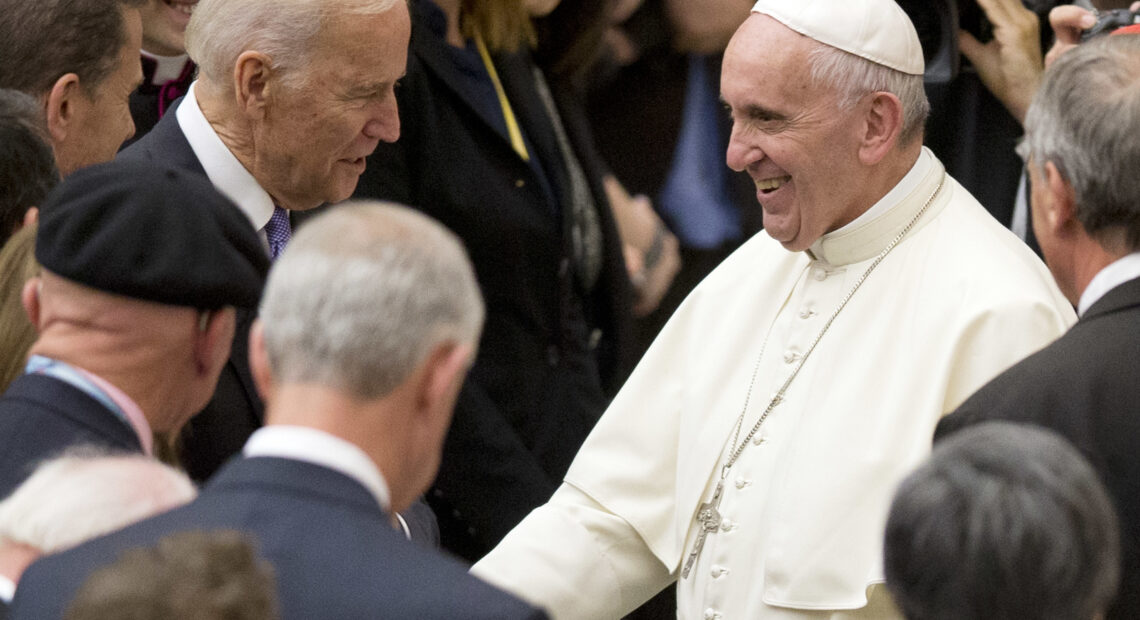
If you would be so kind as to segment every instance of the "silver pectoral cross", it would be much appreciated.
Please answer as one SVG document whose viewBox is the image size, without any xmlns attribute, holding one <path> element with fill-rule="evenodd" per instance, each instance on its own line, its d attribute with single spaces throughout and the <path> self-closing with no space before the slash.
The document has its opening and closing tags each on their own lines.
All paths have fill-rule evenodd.
<svg viewBox="0 0 1140 620">
<path fill-rule="evenodd" d="M 687 578 L 703 548 L 707 535 L 718 532 L 720 528 L 721 518 L 719 507 L 724 486 L 724 478 L 718 481 L 713 495 L 708 502 L 701 503 L 696 516 L 696 522 L 699 527 L 696 540 L 682 570 L 682 579 Z"/>
</svg>

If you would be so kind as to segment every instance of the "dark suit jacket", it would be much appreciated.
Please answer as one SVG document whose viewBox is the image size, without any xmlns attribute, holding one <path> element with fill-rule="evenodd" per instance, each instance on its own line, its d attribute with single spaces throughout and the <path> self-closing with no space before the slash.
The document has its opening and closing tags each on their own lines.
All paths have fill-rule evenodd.
<svg viewBox="0 0 1140 620">
<path fill-rule="evenodd" d="M 33 564 L 22 578 L 12 609 L 14 619 L 60 619 L 67 603 L 93 569 L 115 560 L 127 548 L 152 545 L 165 535 L 188 530 L 234 530 L 249 533 L 260 554 L 274 567 L 282 616 L 286 620 L 402 618 L 441 619 L 464 618 L 541 618 L 541 612 L 467 574 L 462 565 L 410 542 L 390 526 L 389 518 L 363 486 L 345 475 L 317 465 L 287 459 L 259 457 L 233 460 L 209 483 L 197 500 L 183 507 Z"/>
<path fill-rule="evenodd" d="M 9 611 L 7 603 L 0 601 L 0 620 L 6 620 L 9 616 Z"/>
<path fill-rule="evenodd" d="M 263 405 L 256 392 L 248 362 L 248 335 L 255 313 L 247 310 L 239 310 L 231 355 L 220 376 L 216 391 L 206 408 L 192 419 L 183 435 L 182 460 L 189 474 L 197 481 L 205 480 L 233 455 L 239 453 L 249 435 L 260 426 L 263 418 Z M 152 130 L 120 154 L 119 158 L 162 161 L 196 174 L 207 175 L 177 122 L 175 113 L 172 109 L 156 124 Z"/>
<path fill-rule="evenodd" d="M 1074 327 L 1054 343 L 996 377 L 938 424 L 936 440 L 968 425 L 990 419 L 998 419 L 1033 423 L 1055 430 L 1071 441 L 1084 455 L 1100 475 L 1115 502 L 1121 519 L 1123 570 L 1118 598 L 1108 618 L 1140 618 L 1140 457 L 1140 382 L 1136 363 L 1140 358 L 1140 278 L 1118 285 L 1090 307 Z"/>
<path fill-rule="evenodd" d="M 603 268 L 596 288 L 586 294 L 577 283 L 570 245 L 569 178 L 550 118 L 536 88 L 532 60 L 524 53 L 495 56 L 495 65 L 519 123 L 545 176 L 516 154 L 497 120 L 469 100 L 466 82 L 446 43 L 433 31 L 430 1 L 412 1 L 413 27 L 407 73 L 398 92 L 402 136 L 396 144 L 382 144 L 371 156 L 356 195 L 409 204 L 442 222 L 462 239 L 472 260 L 487 307 L 487 318 L 477 359 L 460 396 L 438 478 L 428 499 L 437 512 L 444 547 L 468 559 L 478 559 L 536 506 L 545 502 L 560 482 L 575 453 L 624 377 L 622 354 L 628 334 L 628 283 L 616 230 L 600 183 L 601 175 L 580 116 L 554 84 L 550 85 L 570 142 L 588 177 L 604 236 Z"/>
<path fill-rule="evenodd" d="M 30 475 L 38 463 L 76 445 L 94 445 L 118 451 L 142 453 L 142 447 L 133 429 L 102 404 L 77 388 L 50 376 L 31 374 L 18 377 L 0 399 L 0 499 L 6 497 Z"/>
<path fill-rule="evenodd" d="M 248 341 L 250 329 L 257 312 L 253 310 L 238 309 L 236 313 L 236 328 L 230 356 L 220 375 L 216 390 L 206 408 L 192 419 L 182 435 L 182 462 L 190 476 L 199 482 L 207 480 L 229 459 L 240 452 L 249 436 L 263 424 L 264 406 L 257 392 L 248 360 Z M 119 154 L 119 158 L 163 161 L 188 171 L 205 176 L 205 171 L 176 121 L 175 104 L 146 136 Z M 424 503 L 416 502 L 404 516 L 414 539 L 433 547 L 438 544 L 439 536 L 434 516 Z M 302 212 L 289 212 L 293 227 L 300 226 L 323 208 Z"/>
</svg>

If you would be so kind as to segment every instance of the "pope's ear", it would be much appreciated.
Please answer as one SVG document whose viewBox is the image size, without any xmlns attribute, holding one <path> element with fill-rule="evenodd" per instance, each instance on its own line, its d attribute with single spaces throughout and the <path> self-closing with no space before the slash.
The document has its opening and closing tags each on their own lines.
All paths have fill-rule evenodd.
<svg viewBox="0 0 1140 620">
<path fill-rule="evenodd" d="M 875 165 L 885 157 L 897 144 L 902 131 L 904 115 L 902 103 L 895 94 L 880 91 L 870 94 L 862 104 L 865 108 L 860 140 L 859 157 L 864 165 Z"/>
</svg>

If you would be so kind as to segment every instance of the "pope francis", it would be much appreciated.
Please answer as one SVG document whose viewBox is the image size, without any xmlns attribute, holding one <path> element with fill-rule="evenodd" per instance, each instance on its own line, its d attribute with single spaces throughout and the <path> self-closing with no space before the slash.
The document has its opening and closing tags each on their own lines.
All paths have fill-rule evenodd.
<svg viewBox="0 0 1140 620">
<path fill-rule="evenodd" d="M 923 90 L 923 54 L 913 25 L 893 0 L 760 0 L 733 38 L 724 58 L 721 90 L 734 124 L 726 163 L 754 179 L 765 227 L 704 281 L 677 311 L 578 454 L 561 488 L 472 570 L 483 578 L 546 608 L 557 618 L 618 618 L 670 583 L 678 580 L 678 619 L 893 618 L 897 613 L 882 584 L 881 535 L 895 484 L 930 451 L 932 433 L 937 421 L 993 376 L 1061 335 L 1076 317 L 1042 263 L 950 177 L 921 140 L 928 107 Z"/>
</svg>

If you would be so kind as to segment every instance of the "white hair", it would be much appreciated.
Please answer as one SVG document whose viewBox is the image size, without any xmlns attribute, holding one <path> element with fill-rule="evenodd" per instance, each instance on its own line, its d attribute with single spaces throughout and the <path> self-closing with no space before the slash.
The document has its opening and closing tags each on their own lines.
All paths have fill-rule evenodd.
<svg viewBox="0 0 1140 620">
<path fill-rule="evenodd" d="M 1140 248 L 1140 63 L 1140 36 L 1126 35 L 1099 38 L 1068 52 L 1050 67 L 1027 113 L 1025 124 L 1026 135 L 1017 152 L 1041 170 L 1050 160 L 1074 189 L 1077 218 L 1088 233 L 1094 236 L 1114 228 L 1123 228 L 1130 250 Z"/>
<path fill-rule="evenodd" d="M 307 65 L 318 35 L 331 17 L 346 15 L 370 15 L 384 13 L 403 0 L 201 0 L 194 10 L 185 34 L 188 55 L 200 66 L 200 79 L 227 93 L 232 87 L 232 75 L 238 57 L 245 51 L 255 50 L 270 56 L 273 68 L 288 82 L 296 82 L 305 73 L 299 70 Z"/>
<path fill-rule="evenodd" d="M 0 503 L 0 541 L 31 546 L 46 554 L 58 552 L 190 501 L 197 495 L 196 487 L 184 473 L 144 455 L 112 455 L 93 449 L 72 449 L 62 456 L 42 463 L 29 478 Z"/>
<path fill-rule="evenodd" d="M 809 58 L 811 79 L 815 85 L 825 85 L 833 88 L 838 95 L 840 110 L 851 110 L 863 96 L 875 92 L 889 92 L 899 97 L 903 111 L 903 123 L 898 144 L 905 146 L 922 137 L 924 125 L 930 110 L 924 87 L 923 76 L 904 73 L 831 46 L 816 42 L 816 48 L 811 51 Z"/>
<path fill-rule="evenodd" d="M 384 396 L 400 384 L 438 344 L 448 341 L 476 345 L 482 327 L 484 308 L 472 266 L 458 238 L 432 219 L 407 207 L 373 202 L 358 202 L 338 206 L 301 228 L 270 272 L 260 311 L 270 367 L 277 382 L 314 382 L 343 390 L 359 398 L 371 399 Z"/>
</svg>

